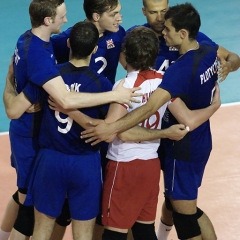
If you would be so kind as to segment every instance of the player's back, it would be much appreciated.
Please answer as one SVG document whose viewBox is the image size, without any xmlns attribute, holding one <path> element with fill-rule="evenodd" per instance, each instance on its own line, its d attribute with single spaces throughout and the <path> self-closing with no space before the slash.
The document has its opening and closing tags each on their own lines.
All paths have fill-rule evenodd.
<svg viewBox="0 0 240 240">
<path fill-rule="evenodd" d="M 31 91 L 25 91 L 26 87 L 30 80 L 29 71 L 28 60 L 30 55 L 31 55 L 35 48 L 41 41 L 28 30 L 23 34 L 18 39 L 14 53 L 14 77 L 16 92 L 19 93 L 24 92 L 29 101 L 33 104 L 37 102 L 41 99 L 41 91 L 40 87 L 31 85 Z M 10 125 L 10 130 L 21 136 L 30 137 L 38 135 L 40 126 L 41 118 L 41 112 L 29 113 L 24 112 L 21 117 L 17 119 L 11 120 Z"/>
<path fill-rule="evenodd" d="M 106 77 L 114 84 L 120 54 L 121 48 L 125 35 L 125 31 L 123 27 L 119 26 L 119 32 L 113 32 L 105 31 L 99 39 L 97 44 L 98 48 L 96 53 L 92 55 L 90 63 L 90 68 L 100 74 Z M 50 38 L 53 45 L 54 53 L 59 64 L 60 63 L 64 63 L 69 61 L 69 49 L 66 44 L 68 37 L 69 39 L 70 33 L 72 28 L 70 28 L 65 31 Z"/>
<path fill-rule="evenodd" d="M 165 73 L 163 83 L 159 86 L 169 91 L 173 97 L 180 97 L 189 109 L 193 110 L 208 107 L 211 103 L 212 97 L 217 79 L 217 56 L 216 49 L 208 44 L 201 44 L 198 50 L 188 52 L 178 59 L 174 64 L 170 66 L 168 71 Z M 180 141 L 173 143 L 173 141 L 166 139 L 161 143 L 164 144 L 168 156 L 174 157 L 180 159 L 185 159 L 192 158 L 197 160 L 203 158 L 205 154 L 208 155 L 212 147 L 212 141 L 209 121 L 207 121 L 193 131 L 189 133 Z M 166 111 L 163 120 L 162 128 L 166 128 L 178 122 L 177 121 L 168 109 Z"/>
<path fill-rule="evenodd" d="M 117 136 L 110 145 L 107 155 L 109 159 L 119 161 L 130 161 L 138 158 L 139 159 L 147 160 L 158 157 L 156 152 L 159 145 L 160 141 L 159 139 L 150 141 L 134 142 L 129 141 L 125 142 L 121 141 Z M 141 87 L 141 90 L 139 92 L 143 94 L 140 98 L 139 96 L 140 103 L 132 103 L 133 108 L 130 108 L 126 105 L 122 105 L 130 112 L 146 103 L 151 95 L 156 89 L 162 80 L 162 73 L 158 72 L 154 70 L 147 70 L 145 71 L 136 71 L 128 73 L 125 81 L 124 86 L 128 88 L 137 87 Z M 161 129 L 161 120 L 165 111 L 167 104 L 165 104 L 155 113 L 147 119 L 138 125 L 150 129 Z"/>
<path fill-rule="evenodd" d="M 55 111 L 51 110 L 48 106 L 47 99 L 47 95 L 44 104 L 44 113 L 43 117 L 41 130 L 40 135 L 40 143 L 42 147 L 49 148 L 68 154 L 88 154 L 97 151 L 99 147 L 92 147 L 91 144 L 86 144 L 85 141 L 80 138 L 80 135 L 83 130 L 83 128 L 65 114 Z M 72 88 L 76 92 L 87 92 L 96 93 L 101 92 L 108 91 L 112 89 L 112 85 L 109 80 L 101 76 L 97 75 L 87 67 L 76 67 L 69 62 L 57 66 L 68 90 Z M 95 106 L 97 107 L 85 108 L 79 109 L 84 113 L 89 116 L 93 118 L 100 118 L 100 115 L 107 111 L 107 106 Z"/>
</svg>

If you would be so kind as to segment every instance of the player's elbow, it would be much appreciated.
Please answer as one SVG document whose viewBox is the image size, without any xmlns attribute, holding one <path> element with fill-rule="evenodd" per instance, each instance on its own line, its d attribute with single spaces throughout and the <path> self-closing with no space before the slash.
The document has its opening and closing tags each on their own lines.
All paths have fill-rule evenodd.
<svg viewBox="0 0 240 240">
<path fill-rule="evenodd" d="M 125 133 L 120 133 L 117 135 L 120 140 L 124 142 L 127 141 L 129 141 L 128 135 Z"/>
<path fill-rule="evenodd" d="M 55 99 L 55 100 L 59 106 L 65 110 L 73 108 L 72 107 L 72 105 L 70 100 L 68 99 L 70 98 L 65 97 L 61 97 L 63 98 Z"/>
<path fill-rule="evenodd" d="M 185 120 L 185 124 L 184 122 L 185 126 L 188 126 L 190 130 L 191 131 L 195 130 L 199 125 L 198 123 L 197 125 L 197 122 L 193 120 L 190 120 L 190 119 L 186 121 Z"/>
<path fill-rule="evenodd" d="M 8 118 L 12 120 L 20 118 L 22 114 L 21 112 L 9 109 L 6 109 L 5 111 Z"/>
</svg>

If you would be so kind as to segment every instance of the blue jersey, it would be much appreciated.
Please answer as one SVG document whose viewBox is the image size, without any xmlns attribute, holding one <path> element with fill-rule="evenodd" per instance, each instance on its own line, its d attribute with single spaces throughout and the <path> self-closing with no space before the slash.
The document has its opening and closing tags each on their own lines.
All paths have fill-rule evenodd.
<svg viewBox="0 0 240 240">
<path fill-rule="evenodd" d="M 113 32 L 105 31 L 99 39 L 97 44 L 98 48 L 96 53 L 92 55 L 90 64 L 90 68 L 99 74 L 101 74 L 106 77 L 114 84 L 115 82 L 116 73 L 122 44 L 125 36 L 125 31 L 123 27 L 119 26 L 119 31 L 115 33 Z M 53 45 L 55 55 L 58 63 L 63 63 L 69 61 L 69 54 L 70 50 L 67 46 L 67 39 L 69 38 L 70 34 L 72 28 L 70 28 L 65 31 L 57 35 L 51 36 L 51 41 Z"/>
<path fill-rule="evenodd" d="M 50 42 L 45 42 L 33 34 L 32 34 L 31 30 L 29 30 L 19 37 L 14 54 L 14 63 L 15 85 L 17 93 L 19 93 L 23 91 L 28 100 L 33 104 L 41 99 L 41 90 L 40 86 L 50 79 L 59 75 L 58 70 L 54 66 L 56 61 L 53 55 L 52 47 Z M 41 111 L 36 113 L 24 113 L 19 119 L 11 120 L 10 125 L 10 130 L 21 136 L 30 137 L 37 136 L 41 120 Z M 29 90 L 27 84 L 29 81 L 35 83 Z"/>
<path fill-rule="evenodd" d="M 153 67 L 155 70 L 166 71 L 169 66 L 180 56 L 178 49 L 177 49 L 174 47 L 170 47 L 166 45 L 166 42 L 163 36 L 159 36 L 159 52 L 157 58 Z M 199 43 L 204 41 L 208 41 L 209 42 L 216 47 L 218 47 L 219 46 L 215 43 L 203 33 L 199 32 L 197 36 L 197 40 Z M 140 25 L 136 25 L 128 29 L 126 33 L 139 26 Z M 148 23 L 141 25 L 150 28 L 150 26 Z"/>
<path fill-rule="evenodd" d="M 194 51 L 192 50 L 184 54 L 169 67 L 165 74 L 162 82 L 159 87 L 165 89 L 170 93 L 172 98 L 177 97 L 181 98 L 189 109 L 194 110 L 208 107 L 211 102 L 215 87 L 215 83 L 217 80 L 217 72 L 218 68 L 217 55 L 217 48 L 205 43 L 200 45 L 199 49 Z M 160 143 L 164 145 L 166 152 L 166 157 L 188 161 L 199 161 L 209 156 L 212 146 L 210 127 L 209 119 L 193 131 L 189 133 L 180 141 L 173 141 L 169 139 L 165 139 Z M 162 122 L 162 128 L 167 128 L 178 122 L 167 109 Z"/>
<path fill-rule="evenodd" d="M 69 117 L 62 113 L 55 111 L 51 110 L 48 106 L 47 97 L 44 102 L 44 111 L 39 139 L 41 147 L 45 148 L 49 148 L 67 154 L 90 154 L 98 150 L 98 147 L 94 147 L 89 144 L 85 143 L 85 140 L 80 139 L 80 134 L 84 129 Z M 104 77 L 100 75 L 96 74 L 88 67 L 80 67 L 78 68 L 74 66 L 69 62 L 63 64 L 57 65 L 58 68 L 68 89 L 71 89 L 71 85 L 74 87 L 74 91 L 79 92 L 87 92 L 96 93 L 100 92 L 109 91 L 112 89 L 112 85 L 110 81 Z M 81 108 L 81 112 L 93 118 L 104 118 L 107 110 L 107 105 L 103 106 L 99 106 L 88 108 Z"/>
</svg>

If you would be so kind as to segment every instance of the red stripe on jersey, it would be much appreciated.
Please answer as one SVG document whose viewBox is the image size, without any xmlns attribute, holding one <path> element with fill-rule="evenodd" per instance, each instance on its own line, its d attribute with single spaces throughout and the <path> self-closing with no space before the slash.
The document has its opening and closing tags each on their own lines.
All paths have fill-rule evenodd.
<svg viewBox="0 0 240 240">
<path fill-rule="evenodd" d="M 149 80 L 155 80 L 157 78 L 163 79 L 163 75 L 162 74 L 157 72 L 154 70 L 146 70 L 144 71 L 140 71 L 138 74 L 137 78 L 133 87 L 139 87 L 144 81 Z"/>
<path fill-rule="evenodd" d="M 125 104 L 121 104 L 121 106 L 122 106 L 126 109 L 129 107 Z"/>
</svg>

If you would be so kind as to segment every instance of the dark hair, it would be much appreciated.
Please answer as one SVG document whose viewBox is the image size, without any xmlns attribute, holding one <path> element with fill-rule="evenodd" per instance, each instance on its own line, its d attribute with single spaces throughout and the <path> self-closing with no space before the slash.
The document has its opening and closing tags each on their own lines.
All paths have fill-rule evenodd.
<svg viewBox="0 0 240 240">
<path fill-rule="evenodd" d="M 97 13 L 100 15 L 101 15 L 105 12 L 107 12 L 115 9 L 118 5 L 119 0 L 84 0 L 83 6 L 87 19 L 92 20 L 92 15 L 93 13 Z"/>
<path fill-rule="evenodd" d="M 57 13 L 56 11 L 57 7 L 64 3 L 64 0 L 34 0 L 30 3 L 29 10 L 30 18 L 32 27 L 35 28 L 41 26 L 44 22 L 44 18 L 46 17 L 50 17 L 54 18 L 55 17 Z"/>
<path fill-rule="evenodd" d="M 193 7 L 191 3 L 186 3 L 184 4 L 180 4 L 169 8 L 165 15 L 165 20 L 170 19 L 173 27 L 178 31 L 182 29 L 186 29 L 189 33 L 189 38 L 192 39 L 196 39 L 197 34 L 199 30 L 201 23 L 200 16 L 197 10 Z"/>
<path fill-rule="evenodd" d="M 159 51 L 159 40 L 157 35 L 152 29 L 141 26 L 137 27 L 131 31 L 126 36 L 122 47 L 122 51 L 125 53 L 126 57 L 126 62 L 132 66 L 135 70 L 146 70 L 152 67 L 154 64 Z"/>
<path fill-rule="evenodd" d="M 69 38 L 72 54 L 72 58 L 79 59 L 83 59 L 88 57 L 92 52 L 94 48 L 97 44 L 99 37 L 99 33 L 96 27 L 93 23 L 87 21 L 85 22 L 79 22 L 74 25 L 70 33 L 70 38 Z"/>
</svg>

